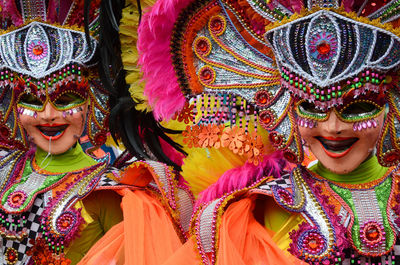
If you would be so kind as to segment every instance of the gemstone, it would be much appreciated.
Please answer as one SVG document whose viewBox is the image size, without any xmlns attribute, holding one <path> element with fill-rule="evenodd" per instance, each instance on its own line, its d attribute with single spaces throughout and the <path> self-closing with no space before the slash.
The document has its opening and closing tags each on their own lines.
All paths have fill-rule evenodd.
<svg viewBox="0 0 400 265">
<path fill-rule="evenodd" d="M 255 97 L 256 97 L 256 101 L 258 104 L 263 105 L 267 104 L 269 100 L 269 96 L 267 92 L 265 91 L 259 91 L 261 92 L 257 93 Z"/>
<path fill-rule="evenodd" d="M 63 233 L 69 233 L 76 223 L 76 215 L 73 213 L 69 211 L 62 213 L 57 219 L 56 221 L 57 227 L 58 232 Z"/>
<path fill-rule="evenodd" d="M 21 201 L 22 197 L 22 195 L 20 194 L 15 194 L 11 199 L 13 203 L 17 203 Z"/>
<path fill-rule="evenodd" d="M 274 119 L 270 112 L 266 111 L 260 113 L 260 119 L 263 123 L 267 125 L 271 123 Z"/>
<path fill-rule="evenodd" d="M 42 55 L 44 50 L 42 46 L 41 45 L 37 45 L 33 47 L 32 51 L 34 55 L 38 56 Z"/>
<path fill-rule="evenodd" d="M 400 154 L 399 154 L 395 151 L 389 153 L 384 156 L 384 161 L 387 163 L 392 163 L 396 162 L 400 160 Z"/>
<path fill-rule="evenodd" d="M 9 137 L 10 134 L 9 130 L 6 126 L 2 126 L 1 128 L 0 126 L 0 136 L 4 139 L 8 137 Z"/>
<path fill-rule="evenodd" d="M 211 25 L 212 29 L 216 31 L 220 31 L 223 27 L 223 22 L 220 20 L 222 19 L 216 18 L 212 20 Z"/>
<path fill-rule="evenodd" d="M 317 45 L 317 50 L 319 54 L 324 55 L 328 54 L 330 52 L 331 48 L 330 44 L 327 42 L 324 41 L 322 42 L 321 43 Z"/>
<path fill-rule="evenodd" d="M 377 227 L 376 226 L 372 226 L 370 227 L 369 227 L 365 233 L 367 239 L 371 241 L 374 241 L 378 239 L 379 237 L 379 231 Z"/>
<path fill-rule="evenodd" d="M 64 220 L 61 222 L 61 226 L 64 228 L 65 228 L 69 227 L 70 223 L 70 220 Z"/>
<path fill-rule="evenodd" d="M 200 52 L 205 53 L 208 51 L 209 47 L 209 45 L 207 41 L 205 40 L 199 40 L 197 43 L 197 47 Z"/>
<path fill-rule="evenodd" d="M 324 239 L 319 232 L 315 230 L 310 230 L 312 231 L 306 231 L 305 234 L 302 245 L 303 245 L 304 250 L 309 253 L 315 254 L 319 252 L 324 248 L 325 244 L 325 240 Z"/>
<path fill-rule="evenodd" d="M 362 226 L 361 227 L 360 235 L 361 235 L 362 242 L 368 246 L 368 247 L 372 248 L 382 244 L 385 240 L 385 234 L 383 225 L 374 221 L 368 221 Z"/>
<path fill-rule="evenodd" d="M 317 240 L 313 239 L 311 239 L 308 243 L 308 247 L 313 250 L 316 250 L 318 247 L 319 246 Z"/>
<path fill-rule="evenodd" d="M 18 256 L 18 255 L 15 249 L 11 248 L 8 248 L 6 252 L 6 257 L 8 265 L 9 264 L 15 264 L 17 262 Z"/>
<path fill-rule="evenodd" d="M 107 135 L 103 133 L 98 133 L 94 138 L 94 140 L 96 144 L 97 145 L 101 145 L 105 143 L 107 139 Z"/>
<path fill-rule="evenodd" d="M 281 134 L 280 136 L 277 132 L 271 132 L 269 135 L 269 139 L 272 144 L 276 146 L 278 146 L 283 142 L 283 138 Z"/>
<path fill-rule="evenodd" d="M 21 206 L 25 201 L 27 196 L 26 195 L 23 191 L 15 191 L 11 193 L 8 198 L 8 203 L 10 207 L 17 208 Z"/>
<path fill-rule="evenodd" d="M 205 70 L 201 72 L 201 75 L 204 80 L 210 80 L 212 77 L 213 76 L 211 71 L 209 69 L 205 69 Z"/>
</svg>

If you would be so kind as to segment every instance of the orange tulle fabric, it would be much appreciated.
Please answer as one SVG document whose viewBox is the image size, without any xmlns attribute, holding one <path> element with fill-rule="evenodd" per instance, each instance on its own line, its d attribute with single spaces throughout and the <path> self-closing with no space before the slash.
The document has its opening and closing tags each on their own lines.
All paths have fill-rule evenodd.
<svg viewBox="0 0 400 265">
<path fill-rule="evenodd" d="M 277 264 L 281 265 L 306 264 L 288 253 L 280 249 L 272 239 L 272 237 L 265 228 L 260 223 L 256 221 L 253 215 L 253 200 L 249 198 L 245 198 L 230 205 L 224 214 L 221 220 L 219 238 L 219 249 L 217 253 L 217 265 L 264 265 Z"/>
<path fill-rule="evenodd" d="M 81 265 L 97 265 L 101 264 L 124 265 L 158 265 L 162 264 L 180 248 L 182 244 L 175 230 L 171 219 L 157 198 L 146 190 L 133 190 L 125 189 L 120 191 L 123 196 L 121 205 L 124 213 L 124 221 L 116 225 L 112 228 L 98 241 L 78 264 Z"/>
<path fill-rule="evenodd" d="M 246 198 L 231 204 L 223 215 L 221 219 L 219 234 L 219 248 L 217 254 L 216 265 L 292 265 L 294 264 L 307 265 L 288 253 L 280 249 L 273 240 L 271 236 L 264 227 L 255 220 L 252 213 L 253 207 L 253 199 Z M 196 247 L 195 238 L 193 237 L 163 265 L 186 265 L 201 264 L 200 258 L 199 254 L 195 251 Z"/>
</svg>

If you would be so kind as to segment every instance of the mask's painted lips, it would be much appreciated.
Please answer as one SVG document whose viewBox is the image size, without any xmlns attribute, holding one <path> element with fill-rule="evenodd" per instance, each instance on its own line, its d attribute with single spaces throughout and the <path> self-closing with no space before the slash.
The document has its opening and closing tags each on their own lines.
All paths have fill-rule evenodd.
<svg viewBox="0 0 400 265">
<path fill-rule="evenodd" d="M 344 156 L 348 153 L 349 153 L 352 148 L 354 145 L 359 139 L 354 137 L 342 137 L 336 138 L 330 137 L 326 137 L 318 136 L 320 137 L 315 137 L 320 143 L 323 149 L 326 153 L 329 156 L 333 158 L 339 158 Z"/>
<path fill-rule="evenodd" d="M 56 140 L 62 137 L 66 129 L 69 125 L 67 124 L 44 124 L 36 126 L 40 132 L 43 137 L 48 140 L 50 140 L 50 136 L 52 141 Z"/>
</svg>

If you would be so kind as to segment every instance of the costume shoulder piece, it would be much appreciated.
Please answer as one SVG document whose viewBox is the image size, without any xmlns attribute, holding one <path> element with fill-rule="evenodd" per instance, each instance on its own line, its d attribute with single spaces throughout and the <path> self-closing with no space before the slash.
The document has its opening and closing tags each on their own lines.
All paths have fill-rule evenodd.
<svg viewBox="0 0 400 265">
<path fill-rule="evenodd" d="M 121 170 L 113 168 L 109 168 L 106 174 L 102 174 L 99 185 L 95 188 L 99 190 L 106 189 L 120 190 L 123 188 L 127 188 L 131 190 L 145 190 L 155 195 L 163 205 L 170 215 L 177 230 L 182 239 L 185 240 L 188 232 L 194 203 L 194 199 L 192 194 L 186 185 L 177 181 L 177 174 L 175 170 L 163 163 L 152 161 L 136 161 Z"/>
<path fill-rule="evenodd" d="M 397 262 L 399 253 L 397 251 L 397 235 L 399 231 L 399 190 L 399 170 L 390 169 L 383 177 L 373 182 L 362 184 L 343 184 L 330 182 L 302 167 L 293 170 L 290 178 L 291 186 L 286 188 L 272 183 L 261 185 L 252 192 L 272 194 L 279 205 L 290 212 L 301 214 L 304 220 L 297 229 L 293 230 L 290 234 L 291 243 L 288 251 L 309 263 L 318 262 L 327 263 L 341 261 L 337 264 L 344 264 L 358 262 L 370 262 L 374 263 Z"/>
<path fill-rule="evenodd" d="M 228 193 L 215 200 L 211 201 L 195 210 L 195 214 L 193 216 L 190 234 L 195 235 L 196 239 L 197 248 L 201 256 L 202 264 L 215 264 L 216 253 L 218 249 L 217 246 L 217 240 L 216 236 L 222 216 L 227 207 L 233 202 L 248 194 L 254 188 L 258 187 L 268 179 L 271 177 L 265 177 L 248 187 Z M 282 182 L 286 188 L 288 182 L 284 179 L 280 180 L 271 180 L 272 183 Z"/>
<path fill-rule="evenodd" d="M 84 221 L 81 215 L 81 209 L 75 206 L 76 202 L 82 199 L 94 189 L 104 173 L 108 165 L 107 159 L 87 168 L 73 172 L 57 174 L 44 173 L 32 160 L 33 156 L 29 152 L 15 151 L 5 156 L 0 163 L 1 198 L 0 215 L 1 255 L 3 264 L 26 264 L 30 259 L 38 264 L 48 264 L 43 261 L 49 262 L 53 260 L 65 261 L 64 251 L 72 240 L 77 236 Z"/>
</svg>

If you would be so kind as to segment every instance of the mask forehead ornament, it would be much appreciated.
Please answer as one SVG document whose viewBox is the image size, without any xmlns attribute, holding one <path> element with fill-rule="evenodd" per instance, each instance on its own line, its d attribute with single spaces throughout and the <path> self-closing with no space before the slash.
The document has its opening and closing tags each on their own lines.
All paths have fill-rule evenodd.
<svg viewBox="0 0 400 265">
<path fill-rule="evenodd" d="M 313 103 L 318 107 L 324 110 L 344 103 L 342 96 L 348 91 L 353 89 L 356 96 L 370 90 L 378 92 L 381 88 L 381 84 L 385 79 L 385 72 L 398 66 L 400 62 L 400 38 L 391 32 L 366 24 L 355 21 L 328 10 L 322 10 L 266 32 L 266 38 L 270 42 L 275 55 L 278 66 L 282 75 L 282 85 L 296 95 Z"/>
<path fill-rule="evenodd" d="M 50 74 L 63 68 L 67 65 L 72 63 L 76 63 L 84 66 L 93 58 L 97 43 L 93 37 L 90 38 L 91 46 L 87 43 L 84 32 L 56 27 L 51 25 L 39 22 L 33 22 L 23 27 L 0 36 L 1 49 L 0 52 L 0 68 L 7 68 L 13 71 L 30 76 L 37 79 L 43 78 Z"/>
</svg>

